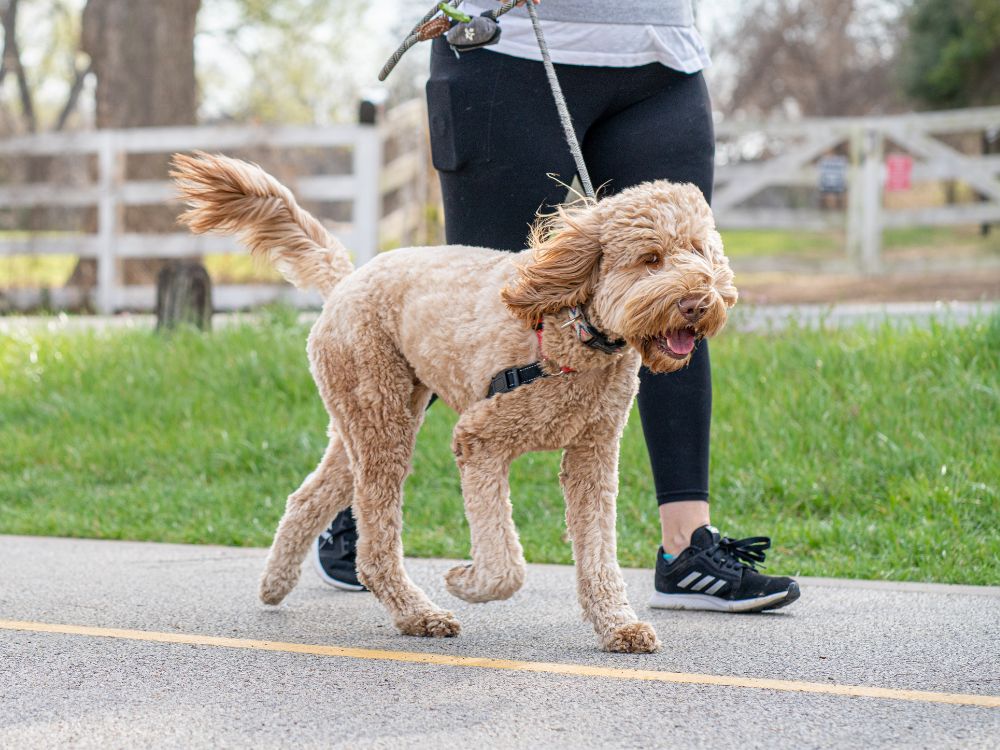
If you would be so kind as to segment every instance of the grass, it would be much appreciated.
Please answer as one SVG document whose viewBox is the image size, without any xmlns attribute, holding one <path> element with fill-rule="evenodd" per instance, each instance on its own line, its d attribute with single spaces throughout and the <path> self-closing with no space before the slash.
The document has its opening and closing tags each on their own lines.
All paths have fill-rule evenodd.
<svg viewBox="0 0 1000 750">
<path fill-rule="evenodd" d="M 0 257 L 0 290 L 14 288 L 56 288 L 64 286 L 70 277 L 77 263 L 77 256 L 66 254 Z M 207 255 L 204 260 L 205 266 L 215 284 L 271 283 L 281 281 L 281 275 L 255 261 L 245 253 Z"/>
<path fill-rule="evenodd" d="M 1000 580 L 1000 376 L 1000 315 L 963 328 L 853 330 L 755 335 L 727 333 L 712 344 L 716 386 L 712 481 L 715 522 L 733 536 L 769 534 L 777 541 L 769 573 L 995 584 Z M 165 338 L 145 331 L 68 332 L 18 329 L 0 339 L 0 533 L 57 535 L 266 546 L 288 494 L 316 464 L 323 450 L 325 418 L 305 365 L 304 329 L 283 311 L 259 325 L 232 326 L 207 336 L 185 331 Z M 469 546 L 456 473 L 448 446 L 454 415 L 439 403 L 430 410 L 419 440 L 414 472 L 407 485 L 406 544 L 410 554 L 464 557 Z M 554 453 L 520 458 L 512 472 L 515 514 L 530 561 L 569 562 Z M 623 441 L 618 545 L 623 564 L 649 566 L 658 534 L 653 495 L 638 418 L 633 414 Z"/>
<path fill-rule="evenodd" d="M 0 290 L 15 288 L 55 288 L 63 286 L 70 277 L 76 264 L 76 255 L 24 255 L 0 257 Z"/>
<path fill-rule="evenodd" d="M 1000 227 L 994 225 L 986 236 L 982 236 L 979 225 L 953 227 L 904 227 L 885 230 L 883 241 L 887 250 L 899 250 L 923 248 L 974 247 L 983 255 L 1000 254 Z"/>
<path fill-rule="evenodd" d="M 845 239 L 842 232 L 799 231 L 754 229 L 750 230 L 726 230 L 721 232 L 728 257 L 733 259 L 754 258 L 777 256 L 801 256 L 824 258 L 844 255 Z M 996 227 L 985 237 L 980 234 L 979 226 L 913 227 L 886 229 L 883 234 L 883 246 L 886 251 L 922 251 L 929 255 L 947 256 L 949 250 L 962 250 L 967 254 L 988 256 L 1000 254 L 1000 232 Z"/>
<path fill-rule="evenodd" d="M 728 230 L 721 232 L 727 256 L 733 259 L 796 255 L 821 256 L 825 257 L 843 254 L 844 241 L 843 236 L 835 232 L 823 232 L 809 231 L 793 232 L 785 230 Z"/>
</svg>

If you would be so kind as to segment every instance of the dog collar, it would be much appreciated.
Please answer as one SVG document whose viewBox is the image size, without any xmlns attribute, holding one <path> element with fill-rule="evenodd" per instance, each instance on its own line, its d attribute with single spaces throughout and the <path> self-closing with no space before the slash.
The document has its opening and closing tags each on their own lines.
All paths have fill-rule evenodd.
<svg viewBox="0 0 1000 750">
<path fill-rule="evenodd" d="M 569 314 L 569 319 L 562 327 L 573 326 L 579 341 L 585 345 L 608 354 L 614 354 L 620 351 L 627 343 L 621 339 L 613 340 L 590 323 L 586 316 L 582 306 L 568 308 Z"/>
</svg>

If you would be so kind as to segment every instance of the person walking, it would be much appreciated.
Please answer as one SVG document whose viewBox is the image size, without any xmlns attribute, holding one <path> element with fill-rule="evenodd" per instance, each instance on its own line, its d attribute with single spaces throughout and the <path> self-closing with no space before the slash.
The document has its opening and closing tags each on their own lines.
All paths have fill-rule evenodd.
<svg viewBox="0 0 1000 750">
<path fill-rule="evenodd" d="M 711 105 L 702 71 L 710 60 L 696 28 L 691 0 L 634 0 L 626 4 L 588 0 L 534 0 L 593 184 L 609 194 L 652 179 L 692 183 L 711 201 L 715 149 Z M 552 174 L 569 183 L 576 169 L 559 120 L 531 22 L 523 7 L 502 16 L 500 43 L 456 55 L 442 37 L 432 43 L 430 77 L 426 85 L 432 156 L 441 183 L 447 243 L 516 251 L 524 250 L 528 229 L 538 211 L 565 201 L 567 190 Z M 709 501 L 709 443 L 712 403 L 711 368 L 707 341 L 700 341 L 686 369 L 663 375 L 641 369 L 638 404 L 659 510 L 661 535 L 650 607 L 746 612 L 782 607 L 799 598 L 798 584 L 790 578 L 764 575 L 756 569 L 771 542 L 766 536 L 735 540 L 724 537 L 711 525 Z M 348 509 L 315 541 L 313 560 L 325 582 L 347 590 L 364 590 L 353 571 L 357 532 Z M 485 0 L 474 0 L 460 6 L 471 16 L 491 9 Z"/>
</svg>

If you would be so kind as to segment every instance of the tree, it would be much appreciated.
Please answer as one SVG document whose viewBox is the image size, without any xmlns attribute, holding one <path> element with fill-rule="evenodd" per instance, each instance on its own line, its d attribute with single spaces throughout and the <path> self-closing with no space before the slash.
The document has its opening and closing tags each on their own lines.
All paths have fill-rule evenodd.
<svg viewBox="0 0 1000 750">
<path fill-rule="evenodd" d="M 366 21 L 369 5 L 326 0 L 217 0 L 201 15 L 199 33 L 212 50 L 199 60 L 199 77 L 207 100 L 202 108 L 205 119 L 291 123 L 320 123 L 355 117 L 358 78 L 374 78 L 376 72 L 358 68 L 358 51 L 372 44 L 371 22 Z"/>
<path fill-rule="evenodd" d="M 829 116 L 856 115 L 891 111 L 902 106 L 892 73 L 899 34 L 899 2 L 881 0 L 758 0 L 747 4 L 731 30 L 720 38 L 718 55 L 731 61 L 729 66 L 734 72 L 730 91 L 721 97 L 723 108 L 729 112 L 760 116 L 778 113 L 793 116 Z"/>
<path fill-rule="evenodd" d="M 81 47 L 89 55 L 97 79 L 96 100 L 97 126 L 101 128 L 122 128 L 142 126 L 162 126 L 195 124 L 197 115 L 197 85 L 195 76 L 194 47 L 195 25 L 202 0 L 89 0 L 83 11 Z"/>
<path fill-rule="evenodd" d="M 196 21 L 202 0 L 88 0 L 83 12 L 80 48 L 89 56 L 96 79 L 96 124 L 98 128 L 124 128 L 150 126 L 194 125 L 197 119 L 197 84 L 195 75 L 194 44 Z M 162 258 L 126 260 L 122 265 L 125 283 L 150 283 L 167 261 Z M 142 231 L 167 231 L 173 228 L 175 217 L 155 207 L 132 211 L 133 221 L 142 225 Z M 163 179 L 163 158 L 151 156 L 129 158 L 129 174 L 136 179 Z M 68 284 L 89 287 L 96 281 L 96 262 L 83 259 L 78 262 Z"/>
<path fill-rule="evenodd" d="M 35 132 L 37 128 L 37 119 L 35 114 L 33 100 L 25 69 L 21 60 L 21 54 L 16 32 L 19 0 L 8 0 L 0 7 L 4 36 L 4 43 L 2 59 L 0 63 L 0 85 L 1 87 L 8 73 L 13 73 L 16 77 L 22 112 L 23 117 L 30 132 Z"/>
<path fill-rule="evenodd" d="M 909 35 L 903 50 L 901 72 L 905 91 L 916 100 L 931 107 L 948 108 L 1000 104 L 1000 4 L 995 0 L 917 0 L 907 16 Z"/>
</svg>

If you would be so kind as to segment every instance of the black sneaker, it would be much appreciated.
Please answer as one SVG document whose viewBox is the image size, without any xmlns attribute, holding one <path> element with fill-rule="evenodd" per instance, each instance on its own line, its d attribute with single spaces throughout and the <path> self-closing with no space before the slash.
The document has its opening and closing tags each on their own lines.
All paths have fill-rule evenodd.
<svg viewBox="0 0 1000 750">
<path fill-rule="evenodd" d="M 366 591 L 365 587 L 358 579 L 355 566 L 356 559 L 357 529 L 350 507 L 336 515 L 330 526 L 315 540 L 312 556 L 317 573 L 324 582 L 339 589 L 350 591 Z"/>
<path fill-rule="evenodd" d="M 693 531 L 690 545 L 669 563 L 665 558 L 662 546 L 658 551 L 655 578 L 655 591 L 649 603 L 652 608 L 706 610 L 733 612 L 757 612 L 783 607 L 798 599 L 800 594 L 798 584 L 791 578 L 762 575 L 754 566 L 764 561 L 766 549 L 770 548 L 770 538 L 754 537 L 738 540 L 721 537 L 716 528 L 706 525 Z"/>
</svg>

